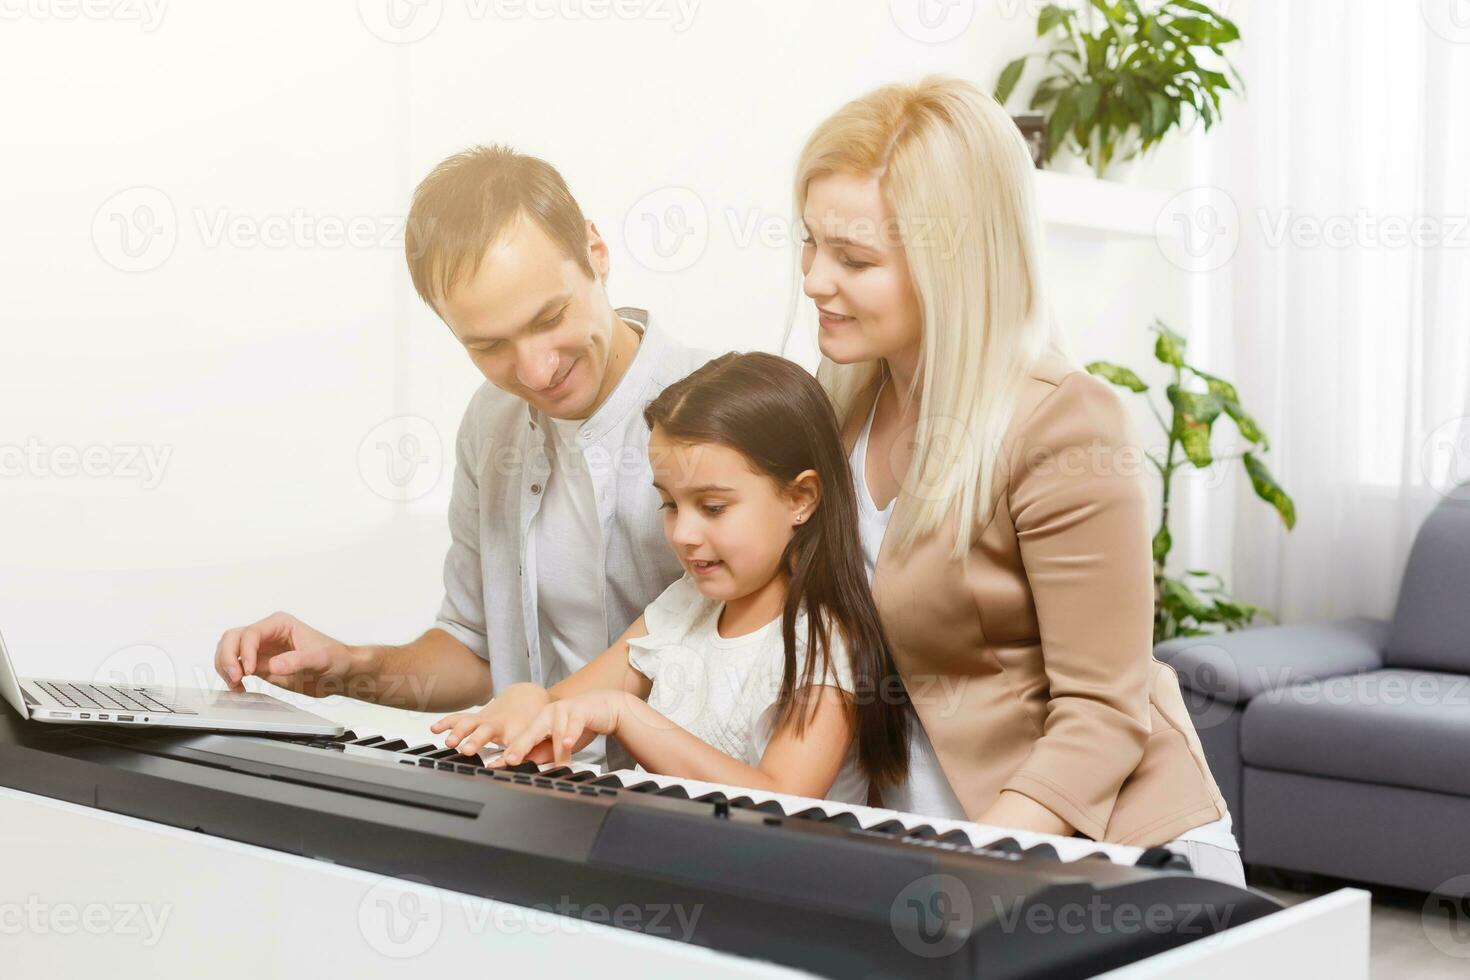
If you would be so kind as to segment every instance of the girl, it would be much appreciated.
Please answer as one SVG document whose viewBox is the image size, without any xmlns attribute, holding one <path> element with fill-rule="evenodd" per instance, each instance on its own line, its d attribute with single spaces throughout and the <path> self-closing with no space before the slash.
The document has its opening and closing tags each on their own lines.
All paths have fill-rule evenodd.
<svg viewBox="0 0 1470 980">
<path fill-rule="evenodd" d="M 907 753 L 907 710 L 862 565 L 853 488 L 830 403 L 814 377 L 790 361 L 766 353 L 724 354 L 665 390 L 645 410 L 654 483 L 663 501 L 665 536 L 686 570 L 605 653 L 548 690 L 529 684 L 513 685 L 480 711 L 441 718 L 432 730 L 454 729 L 445 741 L 469 754 L 491 739 L 506 747 L 492 765 L 512 765 L 525 760 L 562 763 L 598 735 L 613 735 L 646 771 L 796 795 L 866 803 L 870 784 L 882 788 L 902 780 Z"/>
</svg>

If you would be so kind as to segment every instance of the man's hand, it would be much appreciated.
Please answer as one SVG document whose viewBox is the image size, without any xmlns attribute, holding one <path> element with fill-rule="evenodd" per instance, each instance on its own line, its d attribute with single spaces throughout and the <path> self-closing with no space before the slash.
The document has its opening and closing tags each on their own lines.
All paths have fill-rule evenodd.
<svg viewBox="0 0 1470 980">
<path fill-rule="evenodd" d="M 474 711 L 450 714 L 432 724 L 429 730 L 434 733 L 450 730 L 445 740 L 447 746 L 458 749 L 462 755 L 475 755 L 488 741 L 504 746 L 509 733 L 522 731 L 552 701 L 545 688 L 529 683 L 517 683 L 509 686 L 488 704 Z"/>
<path fill-rule="evenodd" d="M 515 765 L 529 758 L 538 762 L 544 759 L 545 750 L 549 747 L 552 762 L 558 765 L 569 765 L 571 755 L 588 744 L 598 735 L 615 735 L 625 707 L 632 695 L 623 691 L 597 690 L 550 702 L 521 731 L 508 733 L 505 751 L 488 765 Z"/>
<path fill-rule="evenodd" d="M 277 612 L 249 626 L 227 630 L 218 643 L 215 658 L 216 670 L 234 691 L 243 691 L 243 676 L 254 675 L 282 688 L 316 697 L 346 693 L 347 680 L 365 667 L 346 645 L 313 629 L 289 614 Z"/>
</svg>

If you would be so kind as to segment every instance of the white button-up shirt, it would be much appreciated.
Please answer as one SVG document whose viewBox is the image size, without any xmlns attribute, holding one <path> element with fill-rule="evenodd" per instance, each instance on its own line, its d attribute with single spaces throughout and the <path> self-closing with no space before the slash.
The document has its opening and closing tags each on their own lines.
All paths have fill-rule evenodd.
<svg viewBox="0 0 1470 980">
<path fill-rule="evenodd" d="M 552 433 L 546 419 L 524 401 L 486 382 L 473 396 L 461 422 L 456 442 L 456 464 L 449 514 L 452 541 L 444 563 L 445 595 L 435 624 L 489 662 L 496 690 L 517 682 L 543 683 L 545 661 L 541 655 L 532 528 L 551 471 Z M 644 407 L 664 389 L 708 361 L 711 354 L 679 346 L 649 324 L 647 311 L 621 307 L 615 312 L 643 333 L 639 348 L 618 385 L 580 429 L 578 443 L 594 490 L 601 540 L 588 543 L 583 555 L 601 571 L 606 626 L 604 650 L 684 571 L 664 538 L 659 494 L 653 487 L 647 453 L 649 432 L 642 415 Z M 588 660 L 602 652 L 586 651 Z"/>
</svg>

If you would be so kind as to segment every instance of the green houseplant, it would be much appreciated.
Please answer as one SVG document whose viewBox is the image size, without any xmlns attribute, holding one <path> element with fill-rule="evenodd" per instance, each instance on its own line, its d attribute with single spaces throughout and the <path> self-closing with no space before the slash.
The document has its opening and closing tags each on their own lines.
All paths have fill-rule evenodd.
<svg viewBox="0 0 1470 980">
<path fill-rule="evenodd" d="M 1224 47 L 1239 40 L 1239 30 L 1233 22 L 1198 0 L 1112 0 L 1089 0 L 1090 10 L 1047 4 L 1038 12 L 1037 37 L 1052 37 L 1050 49 L 1012 60 L 999 74 L 994 96 L 1003 104 L 1009 99 L 1030 57 L 1042 58 L 1048 70 L 1031 97 L 1030 108 L 1047 111 L 1047 159 L 1064 146 L 1083 157 L 1098 177 L 1103 177 L 1114 162 L 1145 154 L 1166 135 L 1189 118 L 1200 119 L 1207 130 L 1220 118 L 1223 93 L 1244 90 L 1244 83 L 1226 57 Z"/>
<path fill-rule="evenodd" d="M 1258 454 L 1269 450 L 1268 439 L 1252 417 L 1243 410 L 1234 385 L 1185 361 L 1186 340 L 1159 320 L 1150 329 L 1157 334 L 1154 357 L 1171 371 L 1172 379 L 1164 391 L 1172 413 L 1167 421 L 1148 394 L 1149 386 L 1131 369 L 1100 360 L 1087 364 L 1088 372 L 1143 396 L 1168 437 L 1163 459 L 1151 452 L 1146 455 L 1162 477 L 1161 519 L 1153 541 L 1155 596 L 1154 643 L 1177 636 L 1203 635 L 1218 626 L 1230 631 L 1250 625 L 1257 615 L 1268 616 L 1262 608 L 1231 598 L 1218 574 L 1190 569 L 1178 578 L 1166 574 L 1165 565 L 1173 543 L 1169 527 L 1172 480 L 1183 467 L 1207 468 L 1216 462 L 1240 459 L 1256 494 L 1277 511 L 1288 530 L 1294 527 L 1296 515 L 1294 502 L 1272 476 Z M 1228 417 L 1250 449 L 1228 456 L 1214 456 L 1211 445 L 1214 424 L 1222 414 Z"/>
</svg>

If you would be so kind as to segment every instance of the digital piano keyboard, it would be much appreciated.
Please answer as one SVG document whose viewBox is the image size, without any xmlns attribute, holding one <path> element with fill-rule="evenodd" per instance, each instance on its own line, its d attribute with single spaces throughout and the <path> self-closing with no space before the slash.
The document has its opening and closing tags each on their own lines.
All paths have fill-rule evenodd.
<svg viewBox="0 0 1470 980">
<path fill-rule="evenodd" d="M 681 902 L 703 911 L 683 941 L 826 976 L 1081 977 L 1119 967 L 1269 915 L 1281 907 L 1267 896 L 1190 874 L 1186 860 L 1161 848 L 1142 849 L 747 790 L 635 771 L 526 765 L 497 770 L 436 745 L 352 732 L 333 738 L 196 734 L 178 730 L 40 725 L 0 711 L 0 784 L 22 791 L 386 875 L 406 876 L 513 905 L 538 908 L 571 898 L 575 906 Z"/>
</svg>

